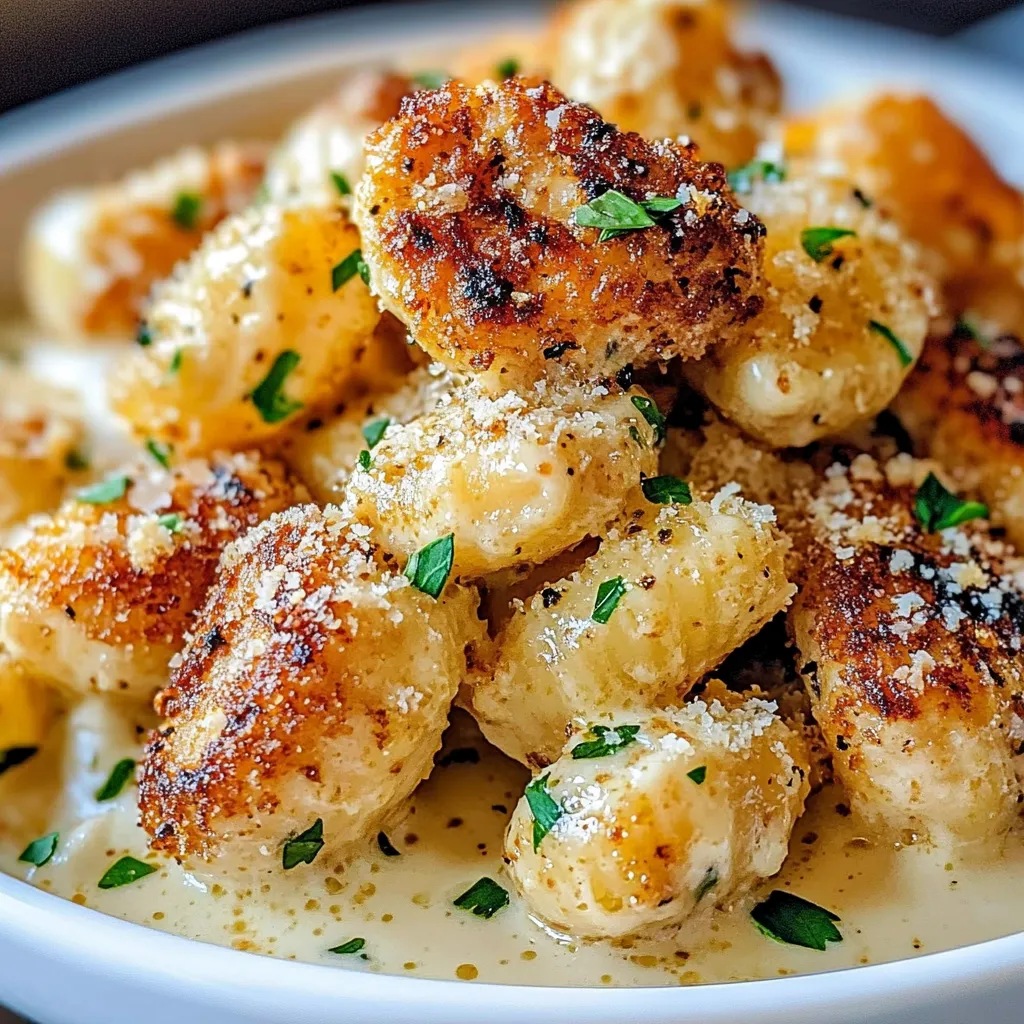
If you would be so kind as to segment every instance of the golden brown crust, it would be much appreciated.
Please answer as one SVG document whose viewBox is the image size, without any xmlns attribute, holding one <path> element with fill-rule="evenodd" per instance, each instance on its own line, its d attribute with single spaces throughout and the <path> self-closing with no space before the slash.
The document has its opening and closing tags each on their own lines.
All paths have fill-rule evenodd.
<svg viewBox="0 0 1024 1024">
<path fill-rule="evenodd" d="M 740 208 L 729 192 L 721 166 L 700 163 L 695 146 L 648 142 L 604 122 L 591 108 L 569 101 L 549 84 L 516 79 L 471 89 L 458 81 L 406 98 L 400 114 L 368 137 L 368 170 L 358 191 L 357 214 L 375 291 L 430 353 L 458 368 L 535 380 L 569 369 L 590 378 L 677 354 L 699 356 L 720 327 L 745 320 L 757 311 L 761 224 Z M 597 229 L 574 226 L 574 211 L 612 188 L 638 201 L 657 196 L 687 198 L 683 206 L 659 218 L 659 224 L 599 243 Z"/>
</svg>

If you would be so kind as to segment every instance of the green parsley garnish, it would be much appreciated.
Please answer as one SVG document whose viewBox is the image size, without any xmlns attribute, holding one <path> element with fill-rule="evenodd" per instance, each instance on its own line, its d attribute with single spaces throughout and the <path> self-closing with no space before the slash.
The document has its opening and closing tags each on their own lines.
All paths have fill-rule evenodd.
<svg viewBox="0 0 1024 1024">
<path fill-rule="evenodd" d="M 260 414 L 264 422 L 272 424 L 280 422 L 292 415 L 303 407 L 303 403 L 288 399 L 283 392 L 284 382 L 299 364 L 301 356 L 293 350 L 286 350 L 277 356 L 270 370 L 258 386 L 251 392 L 250 397 Z"/>
<path fill-rule="evenodd" d="M 986 350 L 991 347 L 992 340 L 983 333 L 974 321 L 966 314 L 959 317 L 954 327 L 954 334 L 960 337 L 968 338 L 974 341 L 981 347 Z"/>
<path fill-rule="evenodd" d="M 849 229 L 826 226 L 805 228 L 801 232 L 800 239 L 802 247 L 810 258 L 819 263 L 833 253 L 833 242 L 845 237 L 856 237 L 856 232 Z"/>
<path fill-rule="evenodd" d="M 332 290 L 336 292 L 355 276 L 359 276 L 365 284 L 369 285 L 369 269 L 363 258 L 361 249 L 357 248 L 339 263 L 332 268 L 331 275 Z"/>
<path fill-rule="evenodd" d="M 404 575 L 411 581 L 414 587 L 436 599 L 442 592 L 452 569 L 454 554 L 454 534 L 449 534 L 431 542 L 411 556 L 404 571 Z"/>
<path fill-rule="evenodd" d="M 67 469 L 71 471 L 79 471 L 89 469 L 89 460 L 82 452 L 77 449 L 72 449 L 66 453 L 64 460 L 64 464 Z"/>
<path fill-rule="evenodd" d="M 913 363 L 914 357 L 901 339 L 887 326 L 875 320 L 869 320 L 869 328 L 887 340 L 897 352 L 900 362 L 903 367 L 908 367 Z"/>
<path fill-rule="evenodd" d="M 117 797 L 122 791 L 125 785 L 131 777 L 136 767 L 136 760 L 129 758 L 123 758 L 116 763 L 102 787 L 95 794 L 95 799 L 100 802 L 111 800 Z"/>
<path fill-rule="evenodd" d="M 118 475 L 79 491 L 75 498 L 82 503 L 96 505 L 108 504 L 123 498 L 131 482 L 129 477 L 125 475 Z"/>
<path fill-rule="evenodd" d="M 660 443 L 666 437 L 666 421 L 655 403 L 648 397 L 641 395 L 635 395 L 631 397 L 631 402 L 653 429 L 655 434 L 655 444 Z"/>
<path fill-rule="evenodd" d="M 144 322 L 139 325 L 137 330 L 135 339 L 137 344 L 142 347 L 149 347 L 152 343 L 152 333 L 150 327 Z"/>
<path fill-rule="evenodd" d="M 40 868 L 50 861 L 57 849 L 59 838 L 59 832 L 53 832 L 49 834 L 34 840 L 25 848 L 18 858 L 20 862 L 30 863 Z"/>
<path fill-rule="evenodd" d="M 358 937 L 349 940 L 335 947 L 328 949 L 327 951 L 334 954 L 345 955 L 358 953 L 365 947 L 366 943 L 364 938 Z"/>
<path fill-rule="evenodd" d="M 482 877 L 467 890 L 453 901 L 455 906 L 460 909 L 470 910 L 475 916 L 489 919 L 501 909 L 509 904 L 509 894 L 503 887 L 488 877 Z"/>
<path fill-rule="evenodd" d="M 450 76 L 446 72 L 435 70 L 426 70 L 415 73 L 412 77 L 413 82 L 425 89 L 436 89 L 440 87 L 450 80 Z"/>
<path fill-rule="evenodd" d="M 574 211 L 574 222 L 577 226 L 601 229 L 599 243 L 627 232 L 653 227 L 657 223 L 652 215 L 669 213 L 683 205 L 682 200 L 672 197 L 656 197 L 638 202 L 614 189 L 610 189 Z"/>
<path fill-rule="evenodd" d="M 39 748 L 35 746 L 20 746 L 8 748 L 0 753 L 0 775 L 2 775 L 7 771 L 27 761 L 37 753 Z"/>
<path fill-rule="evenodd" d="M 195 230 L 202 207 L 202 197 L 195 193 L 182 192 L 177 196 L 171 212 L 171 218 L 178 226 L 185 230 Z"/>
<path fill-rule="evenodd" d="M 657 504 L 676 504 L 687 505 L 692 502 L 692 498 L 689 485 L 677 477 L 670 475 L 663 475 L 643 479 L 641 485 L 644 496 L 651 502 Z"/>
<path fill-rule="evenodd" d="M 180 514 L 176 513 L 168 513 L 158 516 L 157 520 L 157 524 L 173 533 L 171 534 L 180 532 L 183 520 Z"/>
<path fill-rule="evenodd" d="M 152 438 L 148 438 L 145 443 L 145 447 L 148 452 L 163 468 L 170 468 L 170 458 L 173 453 L 173 446 L 169 444 L 164 444 Z"/>
<path fill-rule="evenodd" d="M 168 367 L 168 374 L 172 376 L 177 374 L 180 371 L 183 359 L 183 350 L 179 348 L 175 350 L 175 351 Z"/>
<path fill-rule="evenodd" d="M 693 769 L 687 773 L 687 777 L 692 780 L 695 784 L 700 785 L 705 781 L 707 770 L 706 765 L 702 765 Z"/>
<path fill-rule="evenodd" d="M 621 575 L 601 583 L 598 589 L 594 610 L 591 616 L 592 621 L 602 624 L 606 624 L 617 606 L 622 596 L 627 592 L 627 587 Z"/>
<path fill-rule="evenodd" d="M 290 870 L 301 863 L 311 864 L 324 846 L 323 833 L 323 822 L 321 818 L 317 818 L 313 825 L 297 836 L 285 842 L 282 853 L 282 861 L 284 870 Z"/>
<path fill-rule="evenodd" d="M 540 843 L 549 832 L 562 815 L 562 809 L 551 796 L 546 786 L 550 775 L 545 775 L 537 778 L 527 785 L 524 794 L 534 819 L 533 824 L 532 841 L 534 852 L 538 850 Z"/>
<path fill-rule="evenodd" d="M 573 747 L 570 752 L 573 760 L 592 759 L 611 755 L 619 751 L 633 742 L 640 729 L 640 725 L 627 725 L 610 728 L 599 725 L 590 726 L 588 732 L 596 738 L 582 742 Z"/>
<path fill-rule="evenodd" d="M 100 889 L 111 889 L 133 883 L 156 871 L 156 867 L 139 860 L 131 856 L 125 856 L 116 862 L 107 870 L 98 883 Z"/>
<path fill-rule="evenodd" d="M 387 417 L 382 417 L 363 426 L 362 430 L 362 434 L 367 445 L 368 449 L 372 450 L 381 440 L 387 428 L 393 422 Z"/>
<path fill-rule="evenodd" d="M 400 856 L 400 851 L 396 849 L 390 841 L 387 835 L 383 831 L 379 831 L 377 837 L 377 843 L 380 850 L 386 857 L 395 857 Z"/>
<path fill-rule="evenodd" d="M 361 469 L 365 471 L 369 471 L 371 467 L 371 456 L 369 450 L 364 449 L 359 452 L 358 459 L 358 463 Z"/>
<path fill-rule="evenodd" d="M 349 181 L 345 175 L 337 171 L 333 171 L 329 174 L 336 189 L 340 196 L 347 196 L 352 194 L 352 190 Z"/>
<path fill-rule="evenodd" d="M 513 57 L 510 57 L 500 61 L 496 67 L 497 76 L 499 80 L 504 80 L 515 76 L 519 71 L 521 66 L 519 60 Z"/>
<path fill-rule="evenodd" d="M 635 426 L 632 424 L 629 428 L 629 434 L 632 440 L 638 445 L 643 448 L 647 447 L 646 443 Z"/>
<path fill-rule="evenodd" d="M 707 870 L 696 890 L 694 895 L 695 903 L 700 903 L 703 898 L 712 890 L 719 880 L 719 873 L 715 867 L 711 866 Z"/>
<path fill-rule="evenodd" d="M 980 502 L 964 500 L 947 490 L 934 473 L 929 473 L 925 480 L 915 495 L 914 504 L 914 514 L 926 532 L 934 532 L 958 525 L 977 518 L 986 518 L 989 513 L 988 507 Z"/>
<path fill-rule="evenodd" d="M 752 909 L 751 916 L 758 929 L 766 936 L 776 941 L 825 952 L 827 942 L 840 942 L 844 939 L 834 924 L 841 919 L 836 915 L 813 903 L 786 891 L 773 890 L 768 898 Z"/>
<path fill-rule="evenodd" d="M 755 159 L 747 164 L 727 172 L 727 181 L 735 193 L 748 193 L 752 190 L 754 182 L 758 180 L 770 183 L 783 182 L 786 178 L 786 171 L 784 165 L 769 161 Z"/>
</svg>

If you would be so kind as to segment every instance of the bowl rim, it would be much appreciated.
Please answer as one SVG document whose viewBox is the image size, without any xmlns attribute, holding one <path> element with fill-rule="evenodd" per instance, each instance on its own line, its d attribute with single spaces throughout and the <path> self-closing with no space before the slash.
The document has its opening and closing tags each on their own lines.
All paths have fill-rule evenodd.
<svg viewBox="0 0 1024 1024">
<path fill-rule="evenodd" d="M 0 873 L 0 933 L 53 959 L 67 959 L 110 974 L 110 965 L 129 963 L 157 982 L 173 987 L 183 978 L 209 988 L 231 986 L 236 1006 L 242 989 L 255 1008 L 285 991 L 336 1006 L 340 997 L 372 1003 L 381 1013 L 412 1005 L 437 1012 L 479 1014 L 482 990 L 503 995 L 488 1003 L 488 1015 L 495 1023 L 531 1012 L 542 1021 L 555 1003 L 573 1006 L 573 1017 L 596 1024 L 617 1024 L 634 1017 L 641 1002 L 646 1020 L 699 1021 L 703 1024 L 729 1024 L 747 1016 L 764 1024 L 843 1005 L 846 1010 L 883 1012 L 896 998 L 924 1005 L 1019 983 L 1024 969 L 1024 932 L 944 951 L 881 964 L 779 978 L 680 987 L 592 988 L 473 983 L 372 973 L 260 956 L 175 935 L 99 913 Z M 432 0 L 428 3 L 339 11 L 256 29 L 161 58 L 0 115 L 0 177 L 54 156 L 64 148 L 242 92 L 257 75 L 262 85 L 304 77 L 354 62 L 380 60 L 410 42 L 429 49 L 493 31 L 496 27 L 527 25 L 546 4 L 538 0 L 477 6 L 467 24 L 465 7 L 455 0 Z M 938 41 L 837 16 L 765 5 L 755 12 L 756 29 L 768 44 L 796 36 L 809 46 L 832 44 L 841 29 L 844 53 L 863 66 L 879 65 L 879 49 L 899 47 L 901 64 L 886 75 L 896 88 L 934 75 L 937 64 L 951 89 L 980 94 L 1024 94 L 1024 72 Z M 1024 111 L 1001 110 L 999 114 L 1024 136 Z M 150 951 L 140 968 L 140 945 Z M 458 14 L 457 38 L 450 25 Z"/>
</svg>

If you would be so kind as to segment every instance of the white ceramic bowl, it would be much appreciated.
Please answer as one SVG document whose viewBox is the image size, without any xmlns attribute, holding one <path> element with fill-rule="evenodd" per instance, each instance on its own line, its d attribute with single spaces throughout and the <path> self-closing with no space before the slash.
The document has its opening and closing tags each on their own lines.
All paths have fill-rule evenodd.
<svg viewBox="0 0 1024 1024">
<path fill-rule="evenodd" d="M 502 987 L 377 975 L 269 959 L 180 939 L 99 915 L 0 874 L 0 1000 L 43 1024 L 261 1024 L 350 1022 L 354 1024 L 525 1024 L 865 1024 L 965 1024 L 1018 1024 L 1024 1015 L 1024 934 L 901 962 L 813 976 L 690 988 L 614 990 Z M 108 177 L 187 142 L 254 133 L 272 136 L 293 116 L 328 90 L 339 69 L 355 61 L 383 57 L 396 48 L 441 48 L 493 30 L 497 24 L 537 17 L 535 4 L 488 5 L 465 23 L 466 6 L 434 3 L 347 12 L 259 31 L 133 70 L 0 118 L 0 256 L 0 298 L 16 293 L 16 246 L 29 211 L 56 187 Z M 955 44 L 927 41 L 841 19 L 761 6 L 745 30 L 779 62 L 794 106 L 810 105 L 839 92 L 888 84 L 922 88 L 935 96 L 995 153 L 1003 173 L 1024 183 L 1024 76 L 960 52 Z"/>
</svg>

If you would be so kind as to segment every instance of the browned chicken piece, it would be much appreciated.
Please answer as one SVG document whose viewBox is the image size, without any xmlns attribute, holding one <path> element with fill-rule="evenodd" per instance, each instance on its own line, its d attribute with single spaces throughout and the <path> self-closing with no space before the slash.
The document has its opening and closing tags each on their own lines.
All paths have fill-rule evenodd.
<svg viewBox="0 0 1024 1024">
<path fill-rule="evenodd" d="M 1014 771 L 1013 700 L 1024 688 L 1020 651 L 1024 614 L 1018 560 L 980 524 L 951 525 L 980 510 L 965 506 L 932 478 L 921 481 L 929 466 L 902 455 L 881 467 L 865 454 L 848 466 L 835 463 L 810 508 L 816 535 L 807 559 L 804 584 L 789 614 L 815 716 L 831 749 L 834 770 L 856 810 L 883 832 L 901 839 L 966 842 L 1002 835 L 1019 814 L 1022 792 Z"/>
<path fill-rule="evenodd" d="M 766 55 L 739 52 L 732 42 L 731 5 L 723 0 L 588 0 L 566 5 L 556 14 L 549 37 L 551 80 L 572 99 L 592 105 L 609 122 L 650 139 L 686 136 L 699 143 L 703 157 L 731 168 L 745 164 L 754 156 L 758 144 L 768 133 L 780 107 L 782 89 L 778 74 Z"/>
<path fill-rule="evenodd" d="M 979 493 L 989 506 L 992 525 L 1003 528 L 1018 551 L 1024 551 L 1024 346 L 1019 339 L 1008 334 L 982 343 L 960 333 L 929 341 L 921 360 L 892 406 L 912 438 L 919 453 L 937 459 L 955 477 L 962 488 Z"/>
<path fill-rule="evenodd" d="M 368 530 L 350 522 L 336 506 L 305 505 L 274 517 L 226 552 L 215 587 L 157 708 L 168 720 L 150 739 L 140 784 L 141 820 L 156 848 L 190 860 L 205 857 L 211 870 L 237 875 L 238 870 L 281 869 L 283 843 L 319 822 L 328 856 L 346 844 L 373 834 L 389 811 L 428 774 L 473 645 L 484 637 L 476 590 L 449 585 L 436 599 L 411 585 L 391 556 L 369 540 Z"/>
<path fill-rule="evenodd" d="M 75 693 L 110 692 L 145 701 L 168 680 L 168 661 L 180 649 L 213 580 L 221 550 L 269 515 L 306 498 L 304 489 L 294 484 L 282 465 L 251 452 L 184 462 L 170 473 L 129 470 L 83 491 L 52 515 L 31 520 L 28 534 L 0 556 L 0 639 L 7 650 L 33 673 Z"/>
<path fill-rule="evenodd" d="M 150 285 L 163 278 L 195 249 L 203 235 L 229 214 L 242 210 L 253 197 L 262 179 L 267 148 L 262 144 L 223 142 L 207 150 L 191 147 L 112 184 L 69 192 L 56 197 L 35 216 L 28 237 L 25 259 L 25 291 L 27 303 L 38 324 L 65 340 L 134 337 Z"/>
<path fill-rule="evenodd" d="M 873 202 L 895 216 L 909 236 L 929 251 L 933 270 L 945 286 L 948 299 L 956 312 L 979 307 L 976 312 L 1000 318 L 1002 328 L 1024 330 L 1024 204 L 1020 191 L 1003 181 L 974 141 L 929 98 L 917 95 L 888 94 L 826 109 L 813 118 L 793 121 L 786 128 L 786 155 L 813 155 L 830 165 L 842 164 L 848 176 L 858 181 L 867 202 Z"/>
<path fill-rule="evenodd" d="M 695 146 L 648 142 L 606 123 L 590 108 L 572 102 L 548 84 L 516 79 L 472 88 L 456 81 L 405 99 L 401 113 L 368 138 L 367 171 L 357 191 L 356 213 L 373 289 L 385 307 L 407 323 L 414 337 L 430 354 L 454 368 L 483 375 L 501 390 L 561 375 L 593 379 L 676 355 L 698 357 L 724 326 L 743 321 L 761 309 L 758 289 L 762 226 L 734 200 L 719 166 L 700 163 Z M 600 227 L 580 226 L 596 217 L 601 224 L 630 225 L 608 238 Z"/>
</svg>

